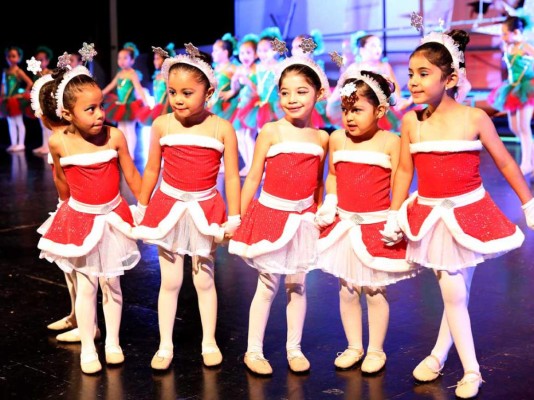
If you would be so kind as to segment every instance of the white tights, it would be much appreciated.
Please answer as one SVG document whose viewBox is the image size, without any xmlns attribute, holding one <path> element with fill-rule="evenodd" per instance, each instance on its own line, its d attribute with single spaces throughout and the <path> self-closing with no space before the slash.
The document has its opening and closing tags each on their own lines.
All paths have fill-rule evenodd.
<svg viewBox="0 0 534 400">
<path fill-rule="evenodd" d="M 442 366 L 446 360 L 449 350 L 454 342 L 464 370 L 465 371 L 479 371 L 479 365 L 476 357 L 473 338 L 468 310 L 469 294 L 475 267 L 465 268 L 454 274 L 443 271 L 435 271 L 438 279 L 444 304 L 444 311 L 437 340 L 435 345 L 431 353 L 439 359 Z"/>
<path fill-rule="evenodd" d="M 70 321 L 76 322 L 75 304 L 76 300 L 77 288 L 77 276 L 75 271 L 70 273 L 64 273 L 66 281 L 71 303 L 71 309 L 70 313 L 68 317 Z"/>
<path fill-rule="evenodd" d="M 137 142 L 136 123 L 135 121 L 120 121 L 117 126 L 119 130 L 121 130 L 124 134 L 127 142 L 130 155 L 132 159 L 135 159 L 135 151 Z"/>
<path fill-rule="evenodd" d="M 254 352 L 263 353 L 263 344 L 265 331 L 270 312 L 271 306 L 280 285 L 281 275 L 261 273 L 258 279 L 257 289 L 250 307 L 249 320 L 248 347 L 246 352 Z M 307 274 L 301 273 L 285 276 L 285 284 L 287 299 L 286 315 L 288 327 L 286 349 L 287 351 L 296 350 L 300 350 L 307 305 L 305 281 Z"/>
<path fill-rule="evenodd" d="M 40 124 L 42 133 L 42 148 L 48 150 L 48 142 L 50 137 L 52 133 L 52 131 L 46 127 L 41 119 L 39 119 Z"/>
<path fill-rule="evenodd" d="M 160 336 L 160 349 L 173 350 L 173 331 L 178 302 L 179 293 L 183 282 L 184 256 L 169 253 L 158 247 L 161 276 L 161 282 L 158 300 L 158 317 Z M 215 335 L 217 315 L 217 297 L 214 279 L 214 262 L 204 257 L 193 256 L 192 261 L 192 269 L 193 281 L 197 294 L 203 333 L 202 346 L 203 352 L 208 348 L 216 347 Z"/>
<path fill-rule="evenodd" d="M 255 144 L 255 139 L 256 131 L 246 128 L 240 129 L 236 132 L 238 144 L 238 149 L 241 156 L 245 164 L 242 170 L 247 173 L 251 168 L 254 150 Z"/>
<path fill-rule="evenodd" d="M 93 276 L 89 276 L 76 271 L 77 289 L 77 293 L 75 306 L 78 325 L 81 341 L 81 353 L 91 353 L 97 351 L 94 342 L 94 337 L 96 329 L 96 309 L 98 288 L 99 282 L 102 290 L 102 299 L 106 330 L 106 336 L 105 345 L 119 345 L 119 332 L 121 320 L 122 306 L 122 293 L 120 285 L 120 277 L 108 278 L 100 278 Z"/>
<path fill-rule="evenodd" d="M 383 346 L 387 332 L 389 320 L 389 304 L 387 300 L 385 287 L 375 288 L 363 287 L 354 287 L 343 280 L 340 280 L 340 310 L 341 318 L 348 343 L 348 347 L 354 349 L 363 349 L 362 332 L 362 318 L 361 295 L 363 290 L 366 298 L 368 311 L 369 339 L 368 351 L 383 351 Z"/>
<path fill-rule="evenodd" d="M 8 127 L 10 138 L 11 144 L 12 146 L 17 145 L 24 145 L 25 143 L 26 130 L 22 115 L 14 116 L 10 117 L 10 116 L 7 117 Z"/>
</svg>

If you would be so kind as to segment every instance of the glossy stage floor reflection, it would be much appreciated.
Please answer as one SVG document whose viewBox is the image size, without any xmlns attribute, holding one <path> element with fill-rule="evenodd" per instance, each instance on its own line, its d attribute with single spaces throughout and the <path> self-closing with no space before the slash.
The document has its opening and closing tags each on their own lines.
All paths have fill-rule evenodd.
<svg viewBox="0 0 534 400">
<path fill-rule="evenodd" d="M 391 321 L 385 348 L 388 358 L 386 369 L 375 376 L 363 376 L 359 368 L 342 372 L 334 370 L 333 360 L 346 344 L 339 315 L 336 279 L 316 270 L 308 276 L 308 309 L 302 348 L 313 365 L 309 375 L 297 376 L 288 371 L 285 355 L 285 298 L 282 290 L 274 301 L 265 339 L 265 353 L 275 370 L 271 378 L 256 377 L 245 371 L 243 357 L 246 347 L 249 306 L 256 286 L 256 273 L 238 258 L 228 254 L 226 246 L 217 250 L 216 279 L 219 302 L 217 338 L 225 359 L 219 368 L 209 369 L 202 366 L 200 345 L 201 329 L 196 295 L 190 276 L 191 267 L 189 263 L 180 297 L 174 332 L 175 355 L 170 371 L 158 375 L 149 368 L 150 360 L 158 346 L 157 299 L 160 279 L 155 247 L 140 244 L 143 255 L 141 263 L 122 278 L 124 302 L 120 341 L 127 359 L 123 365 L 113 368 L 104 366 L 103 371 L 95 376 L 84 375 L 79 368 L 80 345 L 57 343 L 54 334 L 46 329 L 47 324 L 69 313 L 69 299 L 62 272 L 54 265 L 39 259 L 37 228 L 56 206 L 57 196 L 46 159 L 32 155 L 29 149 L 24 153 L 10 154 L 0 149 L 0 196 L 2 205 L 0 223 L 0 294 L 1 298 L 0 367 L 0 398 L 5 399 L 272 399 L 426 399 L 443 400 L 455 397 L 453 386 L 462 376 L 461 366 L 456 351 L 452 350 L 441 378 L 430 384 L 416 385 L 411 375 L 412 368 L 428 354 L 434 343 L 442 310 L 438 286 L 430 272 L 390 287 Z M 534 364 L 534 232 L 527 231 L 518 200 L 496 169 L 488 155 L 483 153 L 482 171 L 486 187 L 505 212 L 527 234 L 523 247 L 504 256 L 487 262 L 477 269 L 473 283 L 470 308 L 477 352 L 484 380 L 479 399 L 534 399 L 534 386 L 530 383 Z M 104 334 L 103 314 L 99 303 L 99 325 Z M 518 157 L 518 144 L 508 144 L 510 151 Z M 97 343 L 100 358 L 104 359 L 103 341 Z M 136 162 L 142 171 L 144 163 L 140 153 Z M 134 200 L 124 187 L 128 200 Z"/>
</svg>

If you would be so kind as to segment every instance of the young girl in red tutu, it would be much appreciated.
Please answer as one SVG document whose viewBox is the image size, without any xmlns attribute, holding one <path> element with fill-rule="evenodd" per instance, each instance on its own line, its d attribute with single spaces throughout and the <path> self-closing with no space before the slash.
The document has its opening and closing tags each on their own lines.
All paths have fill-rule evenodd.
<svg viewBox="0 0 534 400">
<path fill-rule="evenodd" d="M 55 110 L 56 116 L 68 122 L 68 126 L 63 132 L 52 135 L 49 141 L 50 152 L 53 158 L 55 181 L 60 200 L 65 200 L 40 229 L 43 235 L 38 244 L 41 251 L 40 257 L 56 263 L 65 273 L 76 273 L 77 290 L 75 311 L 81 342 L 81 368 L 84 373 L 96 373 L 102 369 L 94 342 L 97 296 L 99 281 L 102 288 L 103 303 L 106 326 L 105 355 L 107 364 L 121 364 L 125 359 L 119 343 L 119 333 L 122 309 L 122 294 L 120 284 L 120 276 L 140 262 L 140 253 L 132 233 L 133 219 L 129 206 L 121 195 L 119 189 L 121 174 L 136 197 L 140 192 L 141 178 L 129 154 L 126 139 L 118 129 L 104 125 L 103 98 L 101 90 L 84 66 L 68 69 L 66 60 L 55 76 L 54 98 L 48 96 L 43 112 L 48 116 L 51 109 Z"/>
<path fill-rule="evenodd" d="M 272 375 L 272 367 L 263 354 L 264 335 L 272 303 L 285 274 L 285 287 L 288 301 L 287 310 L 288 329 L 286 346 L 288 363 L 291 371 L 298 373 L 310 370 L 310 363 L 301 350 L 301 340 L 306 311 L 306 273 L 316 267 L 319 230 L 314 223 L 314 216 L 322 191 L 323 166 L 328 144 L 328 132 L 313 127 L 312 116 L 316 103 L 329 89 L 327 77 L 322 69 L 308 57 L 293 56 L 279 63 L 275 80 L 278 84 L 281 106 L 285 113 L 285 118 L 265 124 L 257 139 L 251 169 L 244 183 L 241 199 L 241 212 L 244 221 L 230 242 L 229 252 L 240 256 L 259 273 L 257 288 L 250 309 L 249 322 L 248 345 L 244 361 L 249 370 L 261 375 Z M 265 170 L 265 179 L 259 199 L 254 198 Z M 283 45 L 282 54 L 285 49 L 285 42 L 279 42 Z"/>
<path fill-rule="evenodd" d="M 105 108 L 107 120 L 116 122 L 118 129 L 122 131 L 126 137 L 131 157 L 134 159 L 137 141 L 136 123 L 143 108 L 147 104 L 144 89 L 141 85 L 142 76 L 141 72 L 133 68 L 139 52 L 135 44 L 128 41 L 118 53 L 117 62 L 120 70 L 113 79 L 102 91 L 105 98 Z M 116 89 L 116 94 L 110 94 L 113 89 Z"/>
<path fill-rule="evenodd" d="M 318 225 L 325 227 L 319 240 L 319 265 L 322 270 L 339 278 L 339 307 L 348 346 L 333 362 L 338 369 L 350 369 L 364 357 L 361 298 L 365 296 L 368 311 L 369 341 L 365 358 L 361 366 L 362 373 L 376 373 L 386 365 L 386 354 L 383 347 L 389 323 L 389 305 L 386 293 L 387 286 L 416 275 L 415 269 L 405 259 L 406 241 L 401 241 L 388 246 L 381 240 L 380 232 L 389 214 L 391 184 L 396 170 L 400 149 L 400 140 L 397 134 L 380 129 L 379 121 L 389 109 L 391 97 L 395 90 L 395 84 L 378 73 L 358 69 L 357 64 L 352 64 L 342 75 L 339 82 L 341 99 L 343 129 L 336 130 L 329 137 L 329 171 L 326 183 L 326 198 L 316 215 Z"/>
<path fill-rule="evenodd" d="M 158 370 L 168 370 L 173 357 L 173 335 L 178 299 L 184 276 L 184 257 L 188 254 L 192 259 L 193 281 L 197 292 L 200 315 L 202 323 L 202 358 L 205 365 L 211 367 L 219 365 L 223 358 L 215 337 L 217 313 L 217 295 L 214 280 L 214 255 L 217 244 L 225 238 L 229 238 L 239 225 L 241 220 L 239 213 L 240 179 L 238 174 L 237 143 L 235 131 L 229 122 L 213 114 L 205 108 L 217 85 L 215 75 L 210 65 L 200 58 L 199 52 L 191 43 L 185 46 L 189 55 L 179 55 L 165 59 L 162 68 L 162 73 L 167 83 L 170 104 L 174 112 L 156 118 L 152 126 L 150 148 L 135 220 L 140 224 L 134 230 L 135 236 L 149 244 L 157 244 L 161 274 L 161 283 L 158 301 L 158 317 L 160 337 L 159 347 L 151 362 L 151 368 Z M 225 189 L 228 210 L 221 195 L 216 188 L 217 178 L 223 153 L 225 166 Z M 155 190 L 161 171 L 162 177 L 159 187 Z"/>
<path fill-rule="evenodd" d="M 534 199 L 517 164 L 500 139 L 490 118 L 483 110 L 455 102 L 454 93 L 463 83 L 465 73 L 464 52 L 469 39 L 468 33 L 459 29 L 446 33 L 432 32 L 424 37 L 420 46 L 411 54 L 409 62 L 409 88 L 415 104 L 427 104 L 426 109 L 408 112 L 403 118 L 401 128 L 401 149 L 399 163 L 394 179 L 391 209 L 398 210 L 398 219 L 389 219 L 383 232 L 384 240 L 389 243 L 397 240 L 401 229 L 408 241 L 406 259 L 433 271 L 438 281 L 444 306 L 438 337 L 432 351 L 412 372 L 418 381 L 431 381 L 439 378 L 453 342 L 462 363 L 463 375 L 454 392 L 458 398 L 470 398 L 476 396 L 483 381 L 476 355 L 468 307 L 472 279 L 477 265 L 521 246 L 525 237 L 520 229 L 504 215 L 484 188 L 480 173 L 480 153 L 485 148 L 523 205 L 528 226 L 534 229 Z M 417 172 L 417 191 L 407 199 L 415 168 Z"/>
</svg>

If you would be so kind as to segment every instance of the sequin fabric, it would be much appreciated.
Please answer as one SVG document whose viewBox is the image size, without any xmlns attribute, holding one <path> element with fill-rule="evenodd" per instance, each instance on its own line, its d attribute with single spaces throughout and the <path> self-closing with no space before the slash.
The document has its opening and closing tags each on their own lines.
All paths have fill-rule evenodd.
<svg viewBox="0 0 534 400">
<path fill-rule="evenodd" d="M 453 197 L 470 192 L 478 188 L 482 183 L 479 171 L 480 161 L 480 151 L 466 151 L 464 152 L 441 152 L 415 153 L 413 156 L 414 163 L 418 178 L 418 191 L 421 196 L 433 198 Z"/>
</svg>

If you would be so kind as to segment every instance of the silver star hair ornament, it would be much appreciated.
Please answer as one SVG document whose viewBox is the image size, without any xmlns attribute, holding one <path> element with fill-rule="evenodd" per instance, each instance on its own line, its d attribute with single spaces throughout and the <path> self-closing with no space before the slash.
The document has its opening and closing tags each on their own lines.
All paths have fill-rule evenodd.
<svg viewBox="0 0 534 400">
<path fill-rule="evenodd" d="M 185 46 L 186 52 L 189 56 L 194 57 L 199 57 L 200 55 L 200 53 L 197 47 L 196 47 L 191 43 L 186 43 Z"/>
<path fill-rule="evenodd" d="M 340 68 L 343 66 L 343 58 L 340 54 L 335 51 L 328 54 L 330 55 L 332 61 Z"/>
<path fill-rule="evenodd" d="M 82 57 L 82 61 L 85 62 L 92 62 L 94 57 L 98 54 L 94 48 L 94 43 L 88 44 L 84 41 L 82 49 L 79 50 L 79 53 Z"/>
<path fill-rule="evenodd" d="M 64 52 L 62 56 L 58 57 L 58 60 L 57 67 L 61 69 L 71 69 L 70 62 L 71 64 L 70 54 L 66 52 Z"/>
<path fill-rule="evenodd" d="M 300 44 L 299 45 L 300 48 L 302 49 L 303 53 L 311 53 L 317 48 L 317 44 L 314 42 L 312 38 L 304 38 Z"/>
<path fill-rule="evenodd" d="M 415 12 L 413 12 L 411 13 L 410 22 L 411 20 L 410 25 L 416 29 L 417 31 L 421 31 L 423 26 L 423 17 Z"/>
<path fill-rule="evenodd" d="M 159 55 L 163 58 L 167 58 L 169 57 L 169 53 L 160 47 L 156 47 L 152 46 L 152 49 L 154 53 Z"/>
<path fill-rule="evenodd" d="M 277 38 L 274 38 L 271 42 L 272 48 L 281 55 L 284 55 L 288 50 L 286 46 L 286 42 L 282 41 Z"/>
<path fill-rule="evenodd" d="M 41 61 L 37 60 L 32 56 L 30 60 L 26 60 L 27 66 L 27 70 L 31 72 L 35 75 L 37 75 L 37 73 L 42 71 L 41 67 Z"/>
</svg>

